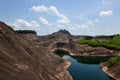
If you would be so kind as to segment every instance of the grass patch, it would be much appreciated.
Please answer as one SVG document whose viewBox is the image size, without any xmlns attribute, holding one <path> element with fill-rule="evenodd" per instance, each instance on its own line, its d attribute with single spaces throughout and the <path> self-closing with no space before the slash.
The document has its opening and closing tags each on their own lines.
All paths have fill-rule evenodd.
<svg viewBox="0 0 120 80">
<path fill-rule="evenodd" d="M 120 61 L 120 56 L 115 56 L 117 57 L 114 57 L 108 60 L 105 64 L 106 66 L 111 67 L 119 61 Z"/>
<path fill-rule="evenodd" d="M 79 40 L 78 43 L 81 44 L 88 44 L 89 46 L 96 47 L 104 47 L 108 49 L 119 50 L 120 50 L 120 35 L 116 35 L 110 40 L 106 40 L 101 42 L 96 40 Z"/>
</svg>

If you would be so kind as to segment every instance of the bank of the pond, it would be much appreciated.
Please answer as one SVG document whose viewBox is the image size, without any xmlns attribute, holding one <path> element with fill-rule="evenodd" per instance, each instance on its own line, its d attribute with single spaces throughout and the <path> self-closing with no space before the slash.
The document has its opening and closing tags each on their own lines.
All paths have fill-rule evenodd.
<svg viewBox="0 0 120 80">
<path fill-rule="evenodd" d="M 68 55 L 64 55 L 63 58 L 69 60 L 71 63 L 70 67 L 67 69 L 73 78 L 75 80 L 113 80 L 110 78 L 100 69 L 99 64 L 84 64 L 79 62 L 75 59 L 72 57 Z"/>
<path fill-rule="evenodd" d="M 109 60 L 112 56 L 74 56 L 70 55 L 68 51 L 59 49 L 56 50 L 52 53 L 54 53 L 62 57 L 65 55 L 68 55 L 74 58 L 79 62 L 81 63 L 92 64 L 100 64 L 101 62 L 105 62 Z"/>
</svg>

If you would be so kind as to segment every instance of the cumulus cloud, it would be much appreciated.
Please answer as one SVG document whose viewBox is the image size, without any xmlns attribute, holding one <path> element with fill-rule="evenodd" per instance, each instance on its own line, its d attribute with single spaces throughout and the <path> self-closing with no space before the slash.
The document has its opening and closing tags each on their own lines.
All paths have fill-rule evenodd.
<svg viewBox="0 0 120 80">
<path fill-rule="evenodd" d="M 95 23 L 92 21 L 86 21 L 85 23 L 81 24 L 71 24 L 70 26 L 75 28 L 78 29 L 84 29 L 82 28 L 86 29 L 84 28 L 89 28 L 93 27 Z"/>
<path fill-rule="evenodd" d="M 84 22 L 86 23 L 78 24 L 74 24 L 70 23 L 65 26 L 68 26 L 64 28 L 68 28 L 67 29 L 72 31 L 75 30 L 75 31 L 82 30 L 87 30 L 85 31 L 89 30 L 94 27 L 95 23 L 95 22 L 90 20 L 88 21 Z"/>
<path fill-rule="evenodd" d="M 63 25 L 58 24 L 58 26 L 57 24 L 58 29 L 65 29 L 65 26 Z"/>
<path fill-rule="evenodd" d="M 92 21 L 89 21 L 85 22 L 85 23 L 80 25 L 81 28 L 88 28 L 94 26 L 94 22 Z"/>
<path fill-rule="evenodd" d="M 43 5 L 39 6 L 31 6 L 33 7 L 29 9 L 32 10 L 36 12 L 47 12 L 48 14 L 48 8 L 46 6 Z"/>
<path fill-rule="evenodd" d="M 45 25 L 47 26 L 51 26 L 52 24 L 49 23 L 45 18 L 41 17 L 40 18 L 40 22 Z"/>
<path fill-rule="evenodd" d="M 85 22 L 86 23 L 80 24 L 72 24 L 68 18 L 68 17 L 63 14 L 54 6 L 50 6 L 48 7 L 44 5 L 39 5 L 41 6 L 34 6 L 29 10 L 41 13 L 43 12 L 57 17 L 60 18 L 55 22 L 57 23 L 52 24 L 52 26 L 55 26 L 50 29 L 66 29 L 67 27 L 67 29 L 72 31 L 75 30 L 81 29 L 82 30 L 86 30 L 92 28 L 94 26 L 95 22 L 98 22 L 98 19 L 97 19 L 94 21 L 90 20 Z M 40 17 L 39 21 L 40 19 L 40 23 L 41 22 L 45 25 L 46 25 L 50 26 L 51 24 L 44 18 L 42 17 Z"/>
<path fill-rule="evenodd" d="M 63 24 L 67 24 L 69 22 L 65 19 L 61 19 L 57 21 L 58 23 Z"/>
<path fill-rule="evenodd" d="M 36 30 L 40 29 L 40 25 L 35 21 L 33 21 L 29 22 L 23 19 L 18 19 L 12 24 L 10 25 L 13 26 L 15 30 L 24 29 L 24 30 L 27 29 L 32 30 Z"/>
<path fill-rule="evenodd" d="M 100 11 L 99 15 L 102 16 L 109 16 L 113 15 L 113 11 L 111 10 L 108 10 L 104 11 Z"/>
<path fill-rule="evenodd" d="M 69 23 L 71 21 L 67 18 L 68 17 L 61 13 L 60 12 L 55 6 L 50 6 L 48 7 L 44 5 L 39 5 L 41 6 L 31 6 L 33 7 L 29 9 L 32 11 L 39 12 L 44 12 L 48 14 L 51 14 L 60 18 L 61 19 L 56 22 L 60 23 Z"/>
</svg>

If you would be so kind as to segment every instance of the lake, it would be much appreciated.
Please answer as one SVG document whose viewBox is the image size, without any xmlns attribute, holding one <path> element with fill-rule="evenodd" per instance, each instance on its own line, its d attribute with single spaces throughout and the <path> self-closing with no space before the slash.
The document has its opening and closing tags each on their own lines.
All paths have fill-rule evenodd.
<svg viewBox="0 0 120 80">
<path fill-rule="evenodd" d="M 109 78 L 100 68 L 98 64 L 86 64 L 78 62 L 77 60 L 72 57 L 68 55 L 64 55 L 63 58 L 69 60 L 71 63 L 70 67 L 67 69 L 73 78 L 75 80 L 113 80 Z"/>
</svg>

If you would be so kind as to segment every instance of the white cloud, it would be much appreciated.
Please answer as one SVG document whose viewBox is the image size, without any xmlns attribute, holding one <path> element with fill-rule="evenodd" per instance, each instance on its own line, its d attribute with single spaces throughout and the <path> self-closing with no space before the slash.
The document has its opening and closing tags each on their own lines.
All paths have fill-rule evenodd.
<svg viewBox="0 0 120 80">
<path fill-rule="evenodd" d="M 104 11 L 100 11 L 99 15 L 102 16 L 109 16 L 113 15 L 113 11 L 111 10 L 108 10 Z"/>
<path fill-rule="evenodd" d="M 23 29 L 23 30 L 27 29 L 32 30 L 39 30 L 40 29 L 40 25 L 35 21 L 33 21 L 29 22 L 23 19 L 18 19 L 12 24 L 10 25 L 13 26 L 15 30 Z"/>
<path fill-rule="evenodd" d="M 63 24 L 64 23 L 69 23 L 71 21 L 67 18 L 68 17 L 63 14 L 59 12 L 61 11 L 57 11 L 59 10 L 54 6 L 49 6 L 49 7 L 42 5 L 38 6 L 32 6 L 31 10 L 30 8 L 31 11 L 40 12 L 46 12 L 47 14 L 51 14 L 60 18 L 61 19 L 56 22 L 61 23 Z"/>
<path fill-rule="evenodd" d="M 93 27 L 95 23 L 94 21 L 90 20 L 88 21 L 84 22 L 86 23 L 80 24 L 74 24 L 70 23 L 65 26 L 69 27 L 66 29 L 74 30 L 85 29 L 89 29 Z"/>
<path fill-rule="evenodd" d="M 46 6 L 43 5 L 39 6 L 31 6 L 33 7 L 29 9 L 32 10 L 36 12 L 47 12 L 48 10 L 48 8 Z"/>
<path fill-rule="evenodd" d="M 49 6 L 49 7 L 42 5 L 38 6 L 34 6 L 30 9 L 33 11 L 38 12 L 42 12 L 55 16 L 59 18 L 56 23 L 52 24 L 52 26 L 55 26 L 50 29 L 66 29 L 71 30 L 71 31 L 80 29 L 83 30 L 87 30 L 91 28 L 93 28 L 93 27 L 96 21 L 97 22 L 100 20 L 96 19 L 95 21 L 89 20 L 88 19 L 85 23 L 81 24 L 72 24 L 68 18 L 68 17 L 61 13 L 60 12 L 55 6 Z M 50 24 L 45 18 L 41 17 L 40 16 L 40 21 L 45 25 L 50 25 Z M 83 18 L 82 14 L 81 17 Z"/>
<path fill-rule="evenodd" d="M 82 28 L 86 28 L 93 27 L 94 26 L 94 22 L 92 21 L 88 21 L 84 24 L 81 24 L 80 27 Z"/>
<path fill-rule="evenodd" d="M 58 24 L 58 26 L 57 24 L 58 29 L 65 29 L 65 26 L 63 25 Z"/>
<path fill-rule="evenodd" d="M 48 7 L 49 12 L 57 16 L 60 16 L 60 12 L 58 10 L 55 6 L 52 6 Z"/>
<path fill-rule="evenodd" d="M 57 21 L 58 23 L 63 24 L 67 24 L 68 22 L 68 21 L 64 19 L 61 19 Z"/>
<path fill-rule="evenodd" d="M 45 18 L 41 17 L 40 18 L 40 22 L 43 22 L 41 23 L 47 26 L 51 26 L 52 24 L 49 23 Z"/>
</svg>

